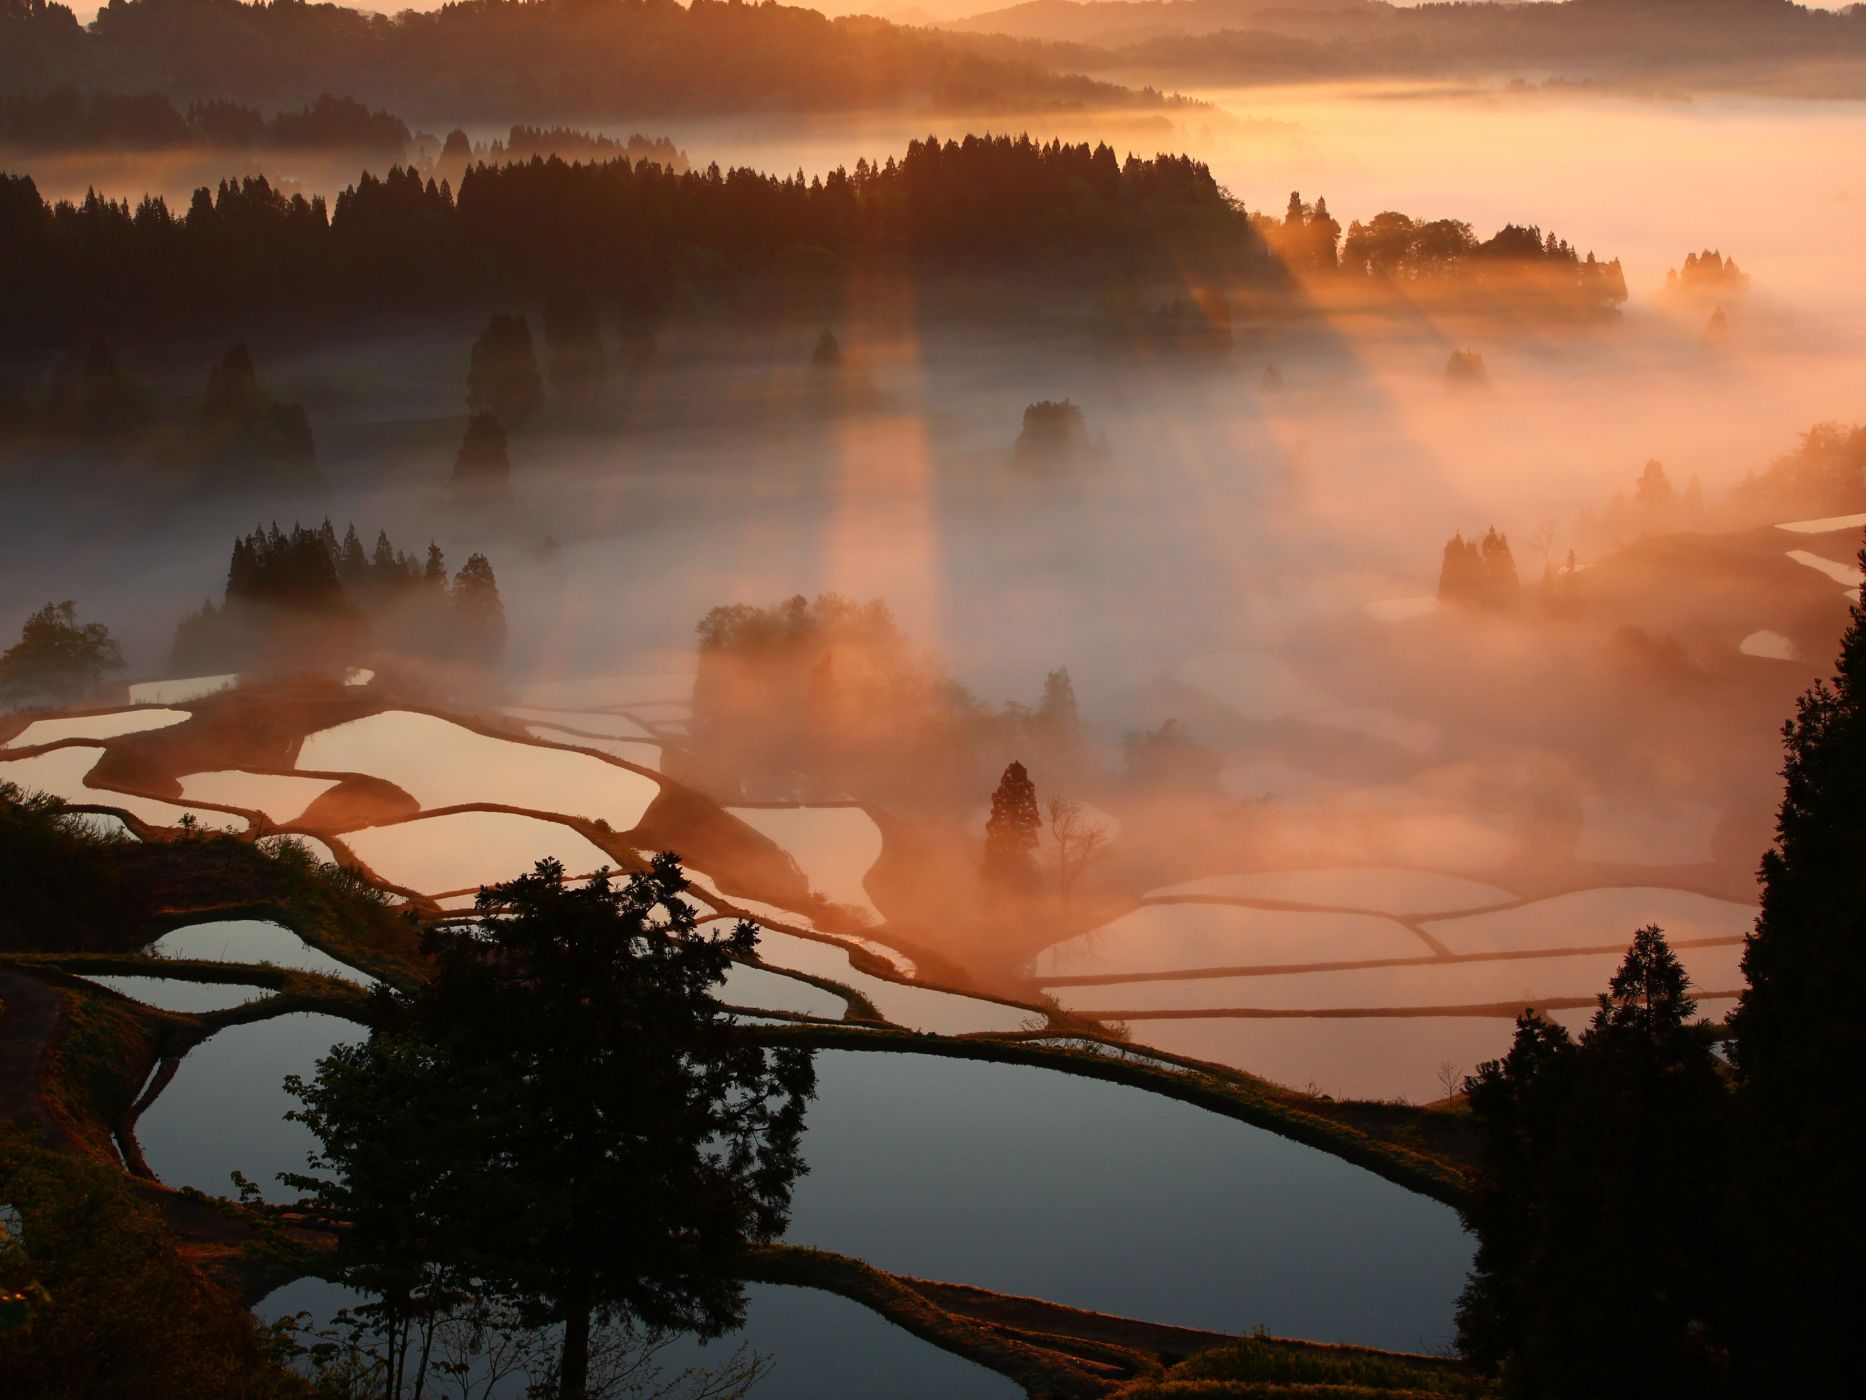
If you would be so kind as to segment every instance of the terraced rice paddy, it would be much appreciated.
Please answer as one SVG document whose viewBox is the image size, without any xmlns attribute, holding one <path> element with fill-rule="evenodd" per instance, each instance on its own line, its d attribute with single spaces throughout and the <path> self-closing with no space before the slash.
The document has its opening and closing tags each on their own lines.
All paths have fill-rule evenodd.
<svg viewBox="0 0 1866 1400">
<path fill-rule="evenodd" d="M 661 789 L 655 780 L 591 756 L 487 736 L 448 720 L 411 711 L 388 711 L 308 735 L 301 746 L 297 765 L 302 771 L 363 773 L 389 781 L 410 794 L 426 810 L 473 804 L 491 804 L 604 819 L 619 832 L 636 826 Z"/>
<path fill-rule="evenodd" d="M 34 719 L 10 740 L 0 744 L 0 749 L 21 749 L 69 740 L 104 740 L 167 727 L 185 722 L 192 717 L 188 710 L 165 708 L 137 708 L 94 714 Z"/>
<path fill-rule="evenodd" d="M 274 922 L 255 919 L 227 919 L 190 924 L 167 932 L 150 944 L 149 952 L 160 957 L 188 960 L 259 964 L 322 974 L 372 987 L 375 979 L 307 944 L 297 933 Z"/>
<path fill-rule="evenodd" d="M 616 862 L 586 837 L 560 822 L 516 813 L 472 811 L 426 817 L 344 833 L 343 842 L 376 874 L 393 885 L 427 894 L 473 889 L 528 873 L 538 860 L 550 857 L 560 860 L 571 875 L 585 875 Z"/>
</svg>

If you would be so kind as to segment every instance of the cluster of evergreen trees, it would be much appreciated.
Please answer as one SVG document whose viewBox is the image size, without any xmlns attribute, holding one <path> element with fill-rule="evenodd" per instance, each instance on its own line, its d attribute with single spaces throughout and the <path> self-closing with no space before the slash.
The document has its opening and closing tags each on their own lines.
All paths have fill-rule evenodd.
<svg viewBox="0 0 1866 1400">
<path fill-rule="evenodd" d="M 1725 257 L 1717 250 L 1705 250 L 1700 253 L 1687 253 L 1681 267 L 1668 269 L 1665 288 L 1668 293 L 1716 300 L 1724 304 L 1739 299 L 1747 294 L 1750 280 L 1749 274 L 1739 269 L 1733 257 Z"/>
<path fill-rule="evenodd" d="M 1492 608 L 1505 608 L 1515 603 L 1520 595 L 1520 580 L 1507 537 L 1492 527 L 1479 539 L 1468 541 L 1457 533 L 1445 545 L 1437 590 L 1439 601 Z"/>
<path fill-rule="evenodd" d="M 1590 250 L 1583 258 L 1567 241 L 1533 226 L 1507 225 L 1488 239 L 1479 240 L 1468 223 L 1452 219 L 1417 221 L 1404 214 L 1388 210 L 1365 222 L 1351 221 L 1340 249 L 1340 266 L 1356 273 L 1397 279 L 1452 280 L 1476 286 L 1493 285 L 1504 291 L 1543 291 L 1584 306 L 1615 307 L 1625 302 L 1628 292 L 1618 258 L 1601 263 Z M 1303 232 L 1312 239 L 1318 220 L 1312 219 Z"/>
<path fill-rule="evenodd" d="M 1776 523 L 1803 518 L 1823 518 L 1866 510 L 1866 426 L 1831 422 L 1817 424 L 1802 434 L 1794 449 L 1776 458 L 1763 472 L 1748 476 L 1730 490 L 1729 503 L 1753 521 Z"/>
<path fill-rule="evenodd" d="M 903 158 L 810 179 L 717 168 L 683 174 L 623 158 L 586 165 L 546 159 L 467 170 L 458 192 L 406 168 L 362 177 L 334 202 L 283 193 L 259 176 L 197 190 L 183 212 L 152 196 L 135 205 L 90 194 L 83 202 L 47 204 L 29 177 L 0 175 L 0 295 L 14 311 L 7 334 L 32 341 L 61 340 L 74 327 L 127 319 L 188 326 L 229 305 L 249 316 L 269 311 L 331 312 L 448 307 L 489 292 L 535 300 L 564 283 L 605 304 L 638 299 L 675 278 L 724 286 L 753 273 L 778 293 L 799 281 L 833 280 L 857 263 L 970 265 L 987 270 L 1036 267 L 1062 275 L 1084 266 L 1175 275 L 1270 276 L 1276 271 L 1245 215 L 1197 160 L 1173 156 L 1119 161 L 1110 148 L 970 136 L 962 142 L 914 141 Z"/>
<path fill-rule="evenodd" d="M 1866 1030 L 1855 1001 L 1866 967 L 1866 860 L 1866 604 L 1854 603 L 1833 680 L 1806 691 L 1785 731 L 1786 761 L 1776 844 L 1762 859 L 1762 909 L 1742 959 L 1747 986 L 1729 1023 L 1728 1062 L 1721 1061 L 1689 995 L 1685 974 L 1657 928 L 1642 929 L 1581 1038 L 1525 1012 L 1509 1052 L 1465 1083 L 1482 1139 L 1482 1163 L 1464 1212 L 1481 1243 L 1459 1310 L 1460 1349 L 1499 1376 L 1508 1397 L 1796 1396 L 1838 1393 L 1854 1369 L 1852 1284 L 1865 1234 L 1857 1184 L 1866 1094 Z"/>
<path fill-rule="evenodd" d="M 967 810 L 1013 750 L 1065 764 L 1078 740 L 1078 722 L 1066 671 L 1051 676 L 1039 705 L 986 705 L 910 645 L 886 605 L 826 594 L 810 600 L 799 596 L 766 608 L 740 604 L 712 609 L 698 625 L 699 661 L 694 690 L 696 747 L 721 766 L 721 782 L 739 775 L 784 773 L 801 768 L 881 801 L 921 810 L 948 802 Z"/>
<path fill-rule="evenodd" d="M 567 161 L 600 161 L 624 157 L 635 163 L 649 162 L 680 174 L 691 169 L 686 154 L 665 136 L 651 138 L 636 132 L 623 139 L 561 126 L 545 128 L 519 123 L 511 125 L 506 139 L 474 144 L 461 128 L 450 131 L 440 157 L 443 169 L 458 159 L 462 171 L 470 163 L 506 164 L 555 155 Z"/>
<path fill-rule="evenodd" d="M 170 658 L 171 669 L 180 674 L 273 669 L 341 669 L 374 658 L 480 671 L 495 668 L 503 654 L 506 626 L 496 578 L 486 557 L 476 553 L 450 578 L 442 551 L 431 542 L 424 561 L 395 548 L 385 532 L 379 532 L 373 550 L 367 551 L 352 524 L 341 538 L 327 519 L 319 528 L 258 529 L 233 541 L 224 596 L 219 606 L 209 599 L 178 623 Z"/>
<path fill-rule="evenodd" d="M 270 118 L 256 108 L 222 100 L 197 100 L 180 109 L 162 93 L 126 94 L 61 87 L 47 92 L 10 93 L 0 97 L 0 146 L 36 152 L 87 149 L 152 150 L 196 146 L 224 147 L 245 150 L 343 150 L 369 162 L 401 162 L 409 153 L 412 136 L 401 119 L 353 100 L 322 94 L 301 109 L 276 111 Z"/>
</svg>

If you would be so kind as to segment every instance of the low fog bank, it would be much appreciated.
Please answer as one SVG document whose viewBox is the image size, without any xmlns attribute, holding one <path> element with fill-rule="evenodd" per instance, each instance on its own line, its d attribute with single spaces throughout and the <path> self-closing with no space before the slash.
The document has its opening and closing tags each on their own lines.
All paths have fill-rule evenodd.
<svg viewBox="0 0 1866 1400">
<path fill-rule="evenodd" d="M 949 676 L 978 702 L 958 712 L 882 712 L 821 789 L 847 789 L 887 814 L 894 859 L 871 886 L 892 920 L 918 906 L 917 938 L 953 928 L 942 952 L 989 978 L 1005 977 L 1031 946 L 962 927 L 990 785 L 1011 758 L 1029 762 L 1041 795 L 1084 801 L 1119 823 L 1114 847 L 1066 919 L 1032 919 L 1039 942 L 1106 915 L 1147 887 L 1246 866 L 1389 863 L 1464 871 L 1521 892 L 1659 878 L 1743 899 L 1776 795 L 1776 731 L 1797 690 L 1825 668 L 1842 624 L 1853 532 L 1790 536 L 1776 524 L 1862 508 L 1731 493 L 1825 420 L 1859 421 L 1865 296 L 1824 117 L 1797 110 L 1522 109 L 1477 122 L 1468 103 L 1355 102 L 1257 109 L 1300 126 L 1304 146 L 1216 154 L 1233 192 L 1274 211 L 1297 180 L 1345 225 L 1389 209 L 1470 218 L 1480 238 L 1508 219 L 1537 219 L 1624 265 L 1631 299 L 1619 317 L 1561 325 L 1495 304 L 1480 314 L 1400 287 L 1383 306 L 1237 304 L 1228 331 L 1189 341 L 1116 334 L 1098 314 L 999 320 L 940 312 L 940 298 L 875 297 L 773 321 L 670 314 L 649 355 L 610 340 L 608 387 L 580 404 L 560 395 L 508 431 L 509 484 L 490 497 L 456 483 L 468 358 L 484 313 L 310 347 L 278 330 L 250 347 L 265 386 L 309 415 L 326 492 L 213 500 L 139 492 L 47 457 L 14 461 L 0 536 L 6 633 L 42 601 L 70 597 L 125 639 L 133 674 L 161 674 L 176 618 L 222 588 L 232 535 L 274 519 L 382 530 L 417 557 L 433 539 L 454 569 L 476 551 L 493 561 L 507 618 L 505 696 L 576 678 L 691 672 L 698 624 L 716 606 L 832 594 L 887 603 L 922 699 Z M 1480 540 L 1492 526 L 1509 538 L 1522 588 L 1508 609 L 1435 603 L 1446 540 Z M 195 399 L 218 349 L 123 350 L 160 396 Z M 1028 716 L 1058 669 L 1067 668 L 1084 728 L 1070 756 L 1045 751 Z M 1629 516 L 1655 461 L 1688 512 Z M 1666 288 L 1688 253 L 1717 248 L 1742 272 Z M 700 763 L 685 776 L 728 799 L 742 796 L 748 772 Z M 1733 158 L 1773 133 L 1778 161 Z M 1384 121 L 1390 144 L 1358 144 Z"/>
</svg>

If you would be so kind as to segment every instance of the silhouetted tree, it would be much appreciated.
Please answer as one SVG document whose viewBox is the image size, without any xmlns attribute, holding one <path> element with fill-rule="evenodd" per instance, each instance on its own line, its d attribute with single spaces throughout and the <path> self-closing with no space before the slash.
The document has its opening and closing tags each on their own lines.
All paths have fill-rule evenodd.
<svg viewBox="0 0 1866 1400">
<path fill-rule="evenodd" d="M 510 490 L 510 465 L 506 434 L 498 418 L 490 412 L 480 412 L 471 416 L 456 456 L 453 473 L 453 483 L 456 490 L 479 496 L 507 496 Z"/>
<path fill-rule="evenodd" d="M 1021 432 L 1014 448 L 1019 460 L 1035 462 L 1051 462 L 1065 459 L 1086 445 L 1085 421 L 1080 408 L 1069 400 L 1055 401 L 1046 400 L 1028 405 L 1024 412 Z"/>
<path fill-rule="evenodd" d="M 814 1072 L 808 1050 L 763 1047 L 737 1031 L 716 997 L 734 960 L 755 952 L 757 927 L 741 922 L 723 937 L 702 933 L 673 855 L 618 887 L 607 872 L 576 886 L 556 861 L 480 893 L 481 924 L 431 933 L 432 976 L 411 998 L 389 997 L 368 1043 L 339 1049 L 321 1063 L 316 1084 L 293 1086 L 322 1145 L 322 1174 L 294 1178 L 316 1215 L 359 1225 L 329 1263 L 333 1275 L 376 1292 L 385 1316 L 416 1317 L 442 1273 L 510 1304 L 523 1324 L 561 1328 L 561 1349 L 549 1393 L 570 1400 L 587 1395 L 592 1332 L 612 1321 L 714 1337 L 742 1322 L 745 1295 L 733 1269 L 746 1243 L 774 1238 L 785 1225 Z M 419 1122 L 432 1121 L 438 1142 L 420 1141 Z"/>
<path fill-rule="evenodd" d="M 819 335 L 812 350 L 812 364 L 820 369 L 827 369 L 839 366 L 842 361 L 842 351 L 839 341 L 829 329 L 824 328 Z"/>
<path fill-rule="evenodd" d="M 226 485 L 312 489 L 324 485 L 317 463 L 315 441 L 308 415 L 302 405 L 277 402 L 259 383 L 251 355 L 244 343 L 235 343 L 211 373 L 202 406 L 202 460 Z"/>
<path fill-rule="evenodd" d="M 458 656 L 469 664 L 481 668 L 495 668 L 503 654 L 506 636 L 504 612 L 492 566 L 483 554 L 474 553 L 454 576 L 450 594 L 452 626 Z"/>
<path fill-rule="evenodd" d="M 96 693 L 106 673 L 123 667 L 121 647 L 102 623 L 79 623 L 74 602 L 48 603 L 31 614 L 23 625 L 19 641 L 0 655 L 0 693 L 17 705 L 35 699 L 47 699 L 60 707 Z"/>
<path fill-rule="evenodd" d="M 1509 607 L 1520 597 L 1520 581 L 1507 537 L 1491 527 L 1479 541 L 1467 541 L 1457 533 L 1444 547 L 1437 592 L 1440 601 L 1495 608 Z"/>
<path fill-rule="evenodd" d="M 1577 1048 L 1566 1048 L 1565 1037 L 1521 1021 L 1510 1058 L 1484 1065 L 1466 1087 L 1487 1147 L 1469 1221 L 1480 1232 L 1480 1260 L 1460 1307 L 1460 1336 L 1474 1357 L 1499 1368 L 1508 1395 L 1560 1400 L 1578 1396 L 1720 1395 L 1728 1393 L 1724 1348 L 1728 1255 L 1705 1222 L 1719 1220 L 1728 1168 L 1726 1125 L 1730 1100 L 1706 1040 L 1690 1023 L 1696 1010 L 1683 968 L 1655 926 L 1638 930 Z"/>
<path fill-rule="evenodd" d="M 490 414 L 512 427 L 522 426 L 542 403 L 543 391 L 528 322 L 524 316 L 495 314 L 473 347 L 467 381 L 466 402 L 471 415 Z"/>
<path fill-rule="evenodd" d="M 1860 929 L 1866 894 L 1866 606 L 1854 601 L 1832 678 L 1805 691 L 1784 731 L 1784 788 L 1773 847 L 1763 856 L 1761 911 L 1742 961 L 1748 985 L 1731 1020 L 1742 1142 L 1736 1221 L 1740 1226 L 1742 1351 L 1746 1393 L 1816 1394 L 1831 1390 L 1853 1367 L 1851 1288 L 1865 1244 L 1857 1189 L 1862 1113 L 1866 1108 L 1866 1029 L 1857 1006 L 1866 960 Z"/>
<path fill-rule="evenodd" d="M 1042 822 L 1035 787 L 1022 763 L 1014 761 L 1007 766 L 993 795 L 985 830 L 983 873 L 987 882 L 1006 892 L 1027 893 L 1035 887 L 1037 877 L 1035 853 L 1039 845 Z"/>
</svg>

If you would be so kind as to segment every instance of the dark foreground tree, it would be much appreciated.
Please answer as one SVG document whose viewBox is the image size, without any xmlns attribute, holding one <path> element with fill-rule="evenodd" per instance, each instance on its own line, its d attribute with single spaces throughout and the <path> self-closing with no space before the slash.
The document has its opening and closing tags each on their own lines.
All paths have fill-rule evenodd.
<svg viewBox="0 0 1866 1400">
<path fill-rule="evenodd" d="M 1035 787 L 1022 762 L 1008 764 L 993 795 L 985 834 L 983 872 L 986 882 L 1009 892 L 1029 892 L 1035 887 L 1038 877 L 1035 859 L 1042 825 Z"/>
<path fill-rule="evenodd" d="M 1696 1010 L 1682 967 L 1657 927 L 1639 930 L 1579 1044 L 1526 1013 L 1508 1058 L 1485 1064 L 1465 1086 L 1486 1147 L 1467 1218 L 1481 1239 L 1477 1263 L 1459 1308 L 1459 1338 L 1469 1357 L 1499 1370 L 1507 1395 L 1550 1399 L 1727 1394 L 1727 1366 L 1722 1345 L 1727 1307 L 1727 1256 L 1716 1229 L 1724 1194 L 1728 1097 L 1706 1039 L 1690 1024 Z"/>
<path fill-rule="evenodd" d="M 763 1046 L 733 1026 L 716 997 L 734 957 L 754 951 L 756 926 L 743 922 L 722 938 L 699 931 L 677 861 L 669 854 L 620 886 L 605 873 L 574 886 L 556 861 L 480 894 L 481 925 L 433 935 L 434 976 L 410 999 L 391 1002 L 367 1044 L 322 1061 L 315 1085 L 296 1085 L 332 1183 L 297 1177 L 321 1213 L 358 1223 L 332 1263 L 335 1275 L 375 1291 L 385 1320 L 420 1321 L 424 1306 L 454 1289 L 502 1301 L 524 1326 L 563 1329 L 550 1392 L 569 1400 L 589 1395 L 592 1331 L 613 1323 L 714 1337 L 742 1322 L 744 1295 L 733 1269 L 746 1243 L 774 1238 L 784 1227 L 814 1073 L 809 1051 Z"/>
<path fill-rule="evenodd" d="M 23 626 L 20 640 L 0 655 L 0 696 L 16 704 L 43 698 L 62 707 L 97 691 L 106 672 L 123 668 L 121 648 L 102 623 L 78 623 L 74 601 L 47 604 L 30 615 Z"/>
<path fill-rule="evenodd" d="M 1853 1367 L 1851 1288 L 1864 1247 L 1857 1171 L 1866 1156 L 1866 1023 L 1857 1007 L 1866 954 L 1866 607 L 1855 601 L 1831 682 L 1818 683 L 1799 698 L 1795 716 L 1784 728 L 1786 764 L 1775 846 L 1763 857 L 1761 912 L 1743 961 L 1748 985 L 1731 1020 L 1743 1149 L 1735 1220 L 1744 1228 L 1745 1284 L 1741 1297 L 1743 1378 L 1750 1393 L 1828 1394 Z"/>
</svg>

